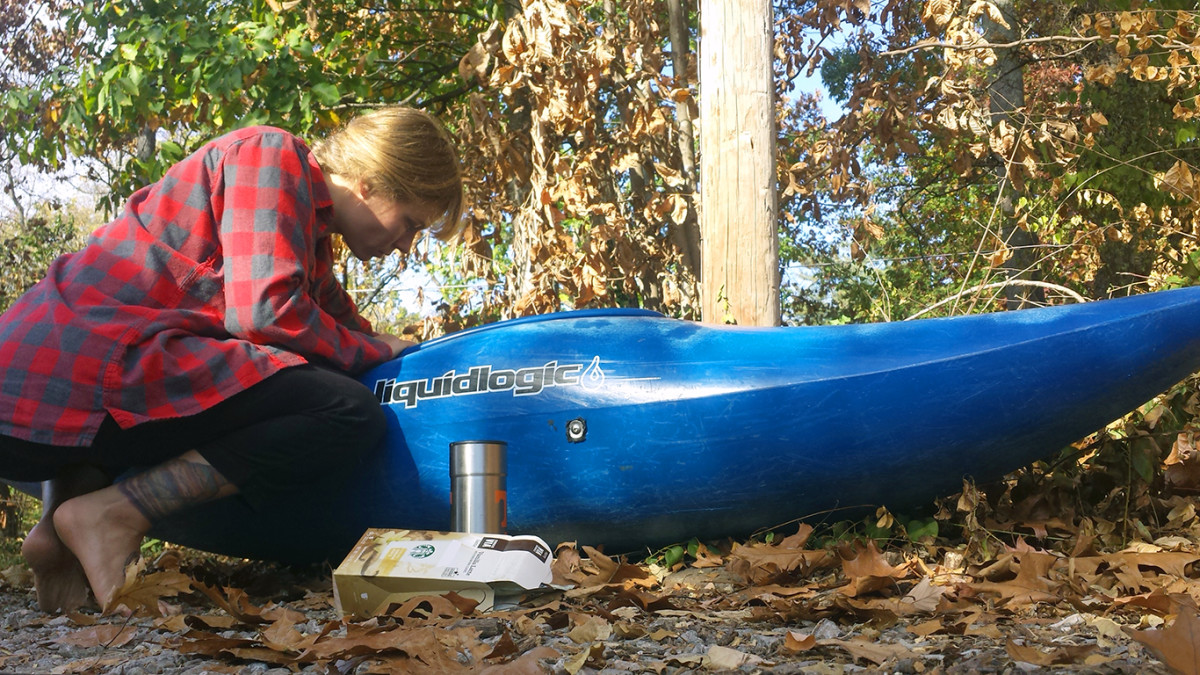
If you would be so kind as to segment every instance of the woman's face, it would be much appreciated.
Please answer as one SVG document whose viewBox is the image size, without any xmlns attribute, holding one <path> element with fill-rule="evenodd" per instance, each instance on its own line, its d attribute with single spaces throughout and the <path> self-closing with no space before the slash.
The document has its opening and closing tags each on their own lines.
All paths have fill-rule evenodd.
<svg viewBox="0 0 1200 675">
<path fill-rule="evenodd" d="M 364 187 L 355 191 L 352 199 L 344 200 L 335 206 L 334 217 L 335 227 L 354 256 L 361 260 L 384 257 L 397 250 L 404 254 L 409 253 L 415 237 L 440 215 L 435 207 L 418 202 L 397 201 L 379 196 Z"/>
</svg>

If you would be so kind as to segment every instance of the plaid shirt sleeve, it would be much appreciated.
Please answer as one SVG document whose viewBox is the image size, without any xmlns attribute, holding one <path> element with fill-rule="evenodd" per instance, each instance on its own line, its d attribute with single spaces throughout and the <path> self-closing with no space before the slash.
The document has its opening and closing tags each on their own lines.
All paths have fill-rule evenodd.
<svg viewBox="0 0 1200 675">
<path fill-rule="evenodd" d="M 371 335 L 378 335 L 369 321 L 360 315 L 353 300 L 336 278 L 332 262 L 333 258 L 332 248 L 326 238 L 323 245 L 318 249 L 318 274 L 312 290 L 313 297 L 322 308 L 326 312 L 341 324 L 353 330 Z"/>
<path fill-rule="evenodd" d="M 219 235 L 223 256 L 226 307 L 225 326 L 230 335 L 260 344 L 273 345 L 302 356 L 354 374 L 391 357 L 389 346 L 374 336 L 369 324 L 359 316 L 342 290 L 343 300 L 330 299 L 328 266 L 321 274 L 318 249 L 329 242 L 318 242 L 319 225 L 313 201 L 313 180 L 324 180 L 307 159 L 307 151 L 296 138 L 280 132 L 253 136 L 231 148 L 223 159 Z"/>
</svg>

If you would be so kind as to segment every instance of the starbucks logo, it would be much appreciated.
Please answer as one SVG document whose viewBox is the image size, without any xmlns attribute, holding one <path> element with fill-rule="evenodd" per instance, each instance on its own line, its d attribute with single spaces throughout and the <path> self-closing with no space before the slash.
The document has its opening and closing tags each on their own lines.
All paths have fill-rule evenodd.
<svg viewBox="0 0 1200 675">
<path fill-rule="evenodd" d="M 410 554 L 413 558 L 427 558 L 435 552 L 435 547 L 429 544 L 423 544 L 415 546 L 411 551 Z"/>
</svg>

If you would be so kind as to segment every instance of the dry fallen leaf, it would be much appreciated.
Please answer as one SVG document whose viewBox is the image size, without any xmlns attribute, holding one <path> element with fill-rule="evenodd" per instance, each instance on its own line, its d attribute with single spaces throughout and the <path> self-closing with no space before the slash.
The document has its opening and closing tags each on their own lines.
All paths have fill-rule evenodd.
<svg viewBox="0 0 1200 675">
<path fill-rule="evenodd" d="M 612 612 L 623 607 L 638 608 L 647 612 L 655 612 L 674 608 L 669 595 L 658 595 L 635 588 L 627 589 L 623 587 L 607 605 L 608 612 Z"/>
<path fill-rule="evenodd" d="M 908 627 L 908 631 L 919 637 L 926 637 L 943 630 L 946 628 L 944 624 L 943 619 L 939 617 L 936 617 L 918 624 L 913 624 Z"/>
<path fill-rule="evenodd" d="M 574 626 L 566 635 L 577 644 L 584 644 L 607 640 L 612 634 L 612 625 L 602 617 L 580 614 L 573 616 Z"/>
<path fill-rule="evenodd" d="M 896 586 L 896 581 L 910 575 L 912 570 L 910 565 L 891 566 L 876 547 L 874 541 L 869 541 L 865 548 L 852 549 L 844 546 L 840 552 L 843 571 L 848 583 L 839 590 L 848 597 L 856 597 L 862 594 Z"/>
<path fill-rule="evenodd" d="M 641 624 L 627 621 L 617 621 L 613 626 L 613 633 L 623 640 L 630 640 L 645 637 L 648 633 L 647 627 Z"/>
<path fill-rule="evenodd" d="M 827 550 L 809 550 L 804 548 L 808 538 L 812 531 L 811 526 L 802 525 L 796 534 L 786 538 L 776 544 L 756 543 L 737 545 L 725 559 L 726 569 L 750 583 L 757 586 L 786 582 L 796 575 L 806 573 L 814 568 L 831 566 L 837 564 L 837 557 Z"/>
<path fill-rule="evenodd" d="M 880 665 L 893 658 L 909 658 L 914 653 L 902 645 L 877 643 L 861 639 L 840 640 L 836 639 L 817 640 L 817 645 L 837 647 L 847 652 L 856 659 L 863 659 L 871 662 L 876 665 Z"/>
<path fill-rule="evenodd" d="M 784 643 L 781 648 L 784 652 L 791 653 L 798 653 L 807 651 L 813 648 L 818 644 L 815 636 L 811 634 L 807 634 L 790 630 L 786 633 Z"/>
<path fill-rule="evenodd" d="M 571 675 L 576 675 L 584 668 L 587 663 L 598 661 L 603 658 L 604 645 L 601 643 L 591 643 L 579 652 L 565 661 L 562 667 Z"/>
<path fill-rule="evenodd" d="M 1096 649 L 1096 645 L 1055 645 L 1045 648 L 1029 644 L 1017 644 L 1010 638 L 1006 643 L 1006 649 L 1010 657 L 1017 661 L 1042 666 L 1070 664 L 1080 663 Z"/>
<path fill-rule="evenodd" d="M 5 584 L 14 588 L 26 588 L 33 585 L 33 573 L 24 565 L 13 565 L 0 571 L 0 580 Z"/>
<path fill-rule="evenodd" d="M 1126 631 L 1136 640 L 1144 644 L 1157 654 L 1162 661 L 1176 672 L 1187 675 L 1195 675 L 1200 672 L 1200 618 L 1194 608 L 1186 608 L 1179 612 L 1174 621 L 1166 629 L 1144 630 L 1130 630 Z"/>
<path fill-rule="evenodd" d="M 1200 453 L 1197 449 L 1197 437 L 1200 431 L 1191 425 L 1187 425 L 1178 435 L 1173 445 L 1169 455 L 1164 462 L 1163 478 L 1166 484 L 1172 486 L 1183 489 L 1195 489 L 1200 487 Z"/>
<path fill-rule="evenodd" d="M 575 589 L 569 593 L 567 597 L 585 597 L 599 591 L 608 585 L 625 583 L 635 585 L 651 586 L 656 583 L 653 575 L 645 568 L 612 558 L 593 548 L 586 546 L 581 547 L 587 558 L 580 558 L 573 545 L 560 545 L 556 552 L 556 558 L 552 565 L 553 583 L 560 585 L 575 585 Z"/>
<path fill-rule="evenodd" d="M 540 662 L 544 661 L 553 662 L 560 658 L 561 654 L 554 649 L 547 646 L 539 646 L 530 650 L 511 662 L 489 666 L 480 671 L 480 675 L 543 675 L 546 671 Z"/>
<path fill-rule="evenodd" d="M 719 567 L 723 565 L 724 561 L 723 557 L 710 551 L 703 543 L 699 543 L 695 555 L 695 560 L 691 566 L 695 568 L 700 568 Z"/>
<path fill-rule="evenodd" d="M 137 633 L 136 626 L 113 624 L 100 624 L 74 631 L 54 640 L 54 642 L 82 648 L 97 647 L 113 648 L 122 646 L 130 642 Z"/>
<path fill-rule="evenodd" d="M 971 585 L 975 590 L 999 595 L 1007 605 L 1014 606 L 1054 601 L 1058 599 L 1057 591 L 1061 583 L 1048 577 L 1050 571 L 1060 559 L 1052 554 L 1031 551 L 1010 554 L 1018 567 L 1017 577 L 1011 580 L 1000 582 L 981 581 Z"/>
<path fill-rule="evenodd" d="M 206 595 L 219 607 L 240 621 L 250 624 L 263 624 L 272 623 L 280 618 L 287 617 L 298 623 L 305 620 L 303 614 L 294 610 L 272 604 L 260 607 L 253 603 L 243 589 L 229 588 L 222 589 L 205 584 L 197 583 L 193 586 Z"/>
<path fill-rule="evenodd" d="M 701 661 L 704 667 L 713 670 L 737 670 L 746 665 L 753 666 L 761 664 L 765 661 L 760 657 L 734 649 L 717 645 L 711 645 Z"/>
<path fill-rule="evenodd" d="M 459 605 L 473 609 L 479 603 L 450 592 L 446 596 L 453 595 L 459 599 L 459 604 L 445 596 L 432 594 L 413 597 L 408 599 L 401 603 L 393 603 L 380 614 L 403 619 L 408 618 L 457 618 L 463 614 Z M 465 601 L 466 605 L 460 602 Z"/>
<path fill-rule="evenodd" d="M 140 558 L 135 562 L 126 566 L 124 583 L 116 592 L 103 609 L 103 614 L 110 614 L 123 606 L 135 613 L 148 614 L 152 616 L 163 616 L 162 601 L 164 597 L 173 597 L 193 590 L 193 580 L 179 571 L 169 571 L 145 573 L 146 562 Z"/>
<path fill-rule="evenodd" d="M 516 645 L 512 639 L 510 631 L 505 630 L 497 642 L 493 645 L 491 651 L 482 658 L 490 661 L 507 659 L 518 652 Z"/>
<path fill-rule="evenodd" d="M 900 600 L 900 605 L 908 608 L 911 612 L 920 613 L 932 613 L 938 608 L 939 604 L 949 589 L 943 586 L 934 585 L 928 577 L 924 577 Z"/>
</svg>

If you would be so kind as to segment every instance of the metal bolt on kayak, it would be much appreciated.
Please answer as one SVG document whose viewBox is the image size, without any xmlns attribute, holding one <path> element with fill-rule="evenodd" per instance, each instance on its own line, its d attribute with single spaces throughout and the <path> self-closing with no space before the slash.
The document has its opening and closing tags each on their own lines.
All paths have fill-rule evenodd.
<svg viewBox="0 0 1200 675">
<path fill-rule="evenodd" d="M 585 419 L 581 418 L 577 418 L 568 422 L 566 428 L 566 436 L 569 443 L 579 443 L 586 440 L 587 432 L 587 424 Z"/>
</svg>

